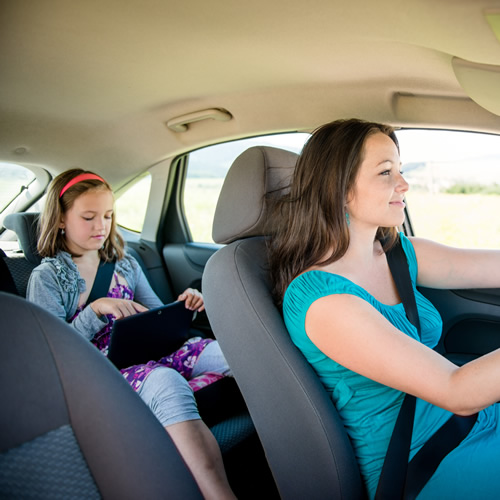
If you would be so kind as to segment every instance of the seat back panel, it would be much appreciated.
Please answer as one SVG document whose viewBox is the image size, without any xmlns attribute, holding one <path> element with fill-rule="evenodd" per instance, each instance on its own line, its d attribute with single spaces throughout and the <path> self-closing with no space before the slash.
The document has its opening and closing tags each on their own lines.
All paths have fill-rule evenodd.
<svg viewBox="0 0 500 500">
<path fill-rule="evenodd" d="M 364 491 L 352 447 L 334 406 L 312 368 L 291 341 L 280 313 L 272 301 L 267 273 L 266 243 L 264 238 L 255 237 L 235 242 L 218 251 L 207 263 L 203 285 L 209 318 L 246 401 L 260 437 L 282 498 L 364 498 Z"/>
</svg>

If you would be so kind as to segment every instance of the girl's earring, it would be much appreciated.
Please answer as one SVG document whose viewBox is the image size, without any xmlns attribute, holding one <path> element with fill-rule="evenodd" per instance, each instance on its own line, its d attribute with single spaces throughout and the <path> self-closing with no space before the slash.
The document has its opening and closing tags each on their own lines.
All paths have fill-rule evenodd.
<svg viewBox="0 0 500 500">
<path fill-rule="evenodd" d="M 345 212 L 346 220 L 348 227 L 350 224 L 350 220 L 349 213 L 347 212 Z"/>
<path fill-rule="evenodd" d="M 64 229 L 62 227 L 61 229 L 61 235 L 64 235 L 65 233 Z"/>
</svg>

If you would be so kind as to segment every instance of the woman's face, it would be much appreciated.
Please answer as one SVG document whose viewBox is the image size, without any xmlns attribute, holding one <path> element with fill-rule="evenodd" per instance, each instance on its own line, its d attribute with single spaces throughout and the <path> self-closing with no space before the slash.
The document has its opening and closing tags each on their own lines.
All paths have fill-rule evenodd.
<svg viewBox="0 0 500 500">
<path fill-rule="evenodd" d="M 407 182 L 403 178 L 400 170 L 401 164 L 397 147 L 390 137 L 380 132 L 376 132 L 366 139 L 363 152 L 363 160 L 358 171 L 354 187 L 346 205 L 349 216 L 350 224 L 357 227 L 394 227 L 402 224 L 404 220 L 404 196 L 409 187 Z"/>
</svg>

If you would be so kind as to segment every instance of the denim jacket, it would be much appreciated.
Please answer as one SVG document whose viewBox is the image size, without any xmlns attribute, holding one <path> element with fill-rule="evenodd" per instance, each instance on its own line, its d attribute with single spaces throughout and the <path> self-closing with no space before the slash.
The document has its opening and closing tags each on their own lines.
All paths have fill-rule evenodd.
<svg viewBox="0 0 500 500">
<path fill-rule="evenodd" d="M 46 310 L 51 312 L 66 322 L 70 323 L 79 333 L 89 340 L 108 323 L 107 317 L 98 317 L 91 307 L 86 306 L 73 322 L 70 322 L 78 308 L 79 297 L 86 289 L 86 285 L 69 253 L 60 251 L 55 257 L 44 258 L 41 264 L 34 269 L 29 280 L 27 291 L 27 299 L 37 304 Z M 131 256 L 126 254 L 124 258 L 116 262 L 115 271 L 126 280 L 129 287 L 134 293 L 134 300 L 149 308 L 161 306 L 162 302 L 153 291 L 138 262 Z"/>
</svg>

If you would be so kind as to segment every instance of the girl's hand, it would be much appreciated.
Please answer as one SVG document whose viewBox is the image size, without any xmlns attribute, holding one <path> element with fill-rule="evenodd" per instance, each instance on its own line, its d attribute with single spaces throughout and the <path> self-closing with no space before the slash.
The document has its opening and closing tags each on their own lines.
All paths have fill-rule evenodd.
<svg viewBox="0 0 500 500">
<path fill-rule="evenodd" d="M 204 302 L 201 292 L 195 289 L 188 288 L 178 297 L 177 301 L 185 301 L 185 305 L 187 309 L 200 312 L 205 309 Z"/>
<path fill-rule="evenodd" d="M 97 316 L 112 315 L 117 319 L 119 319 L 136 314 L 137 313 L 147 311 L 148 309 L 142 305 L 133 301 L 125 299 L 111 298 L 106 297 L 98 299 L 90 304 L 90 306 Z"/>
</svg>

